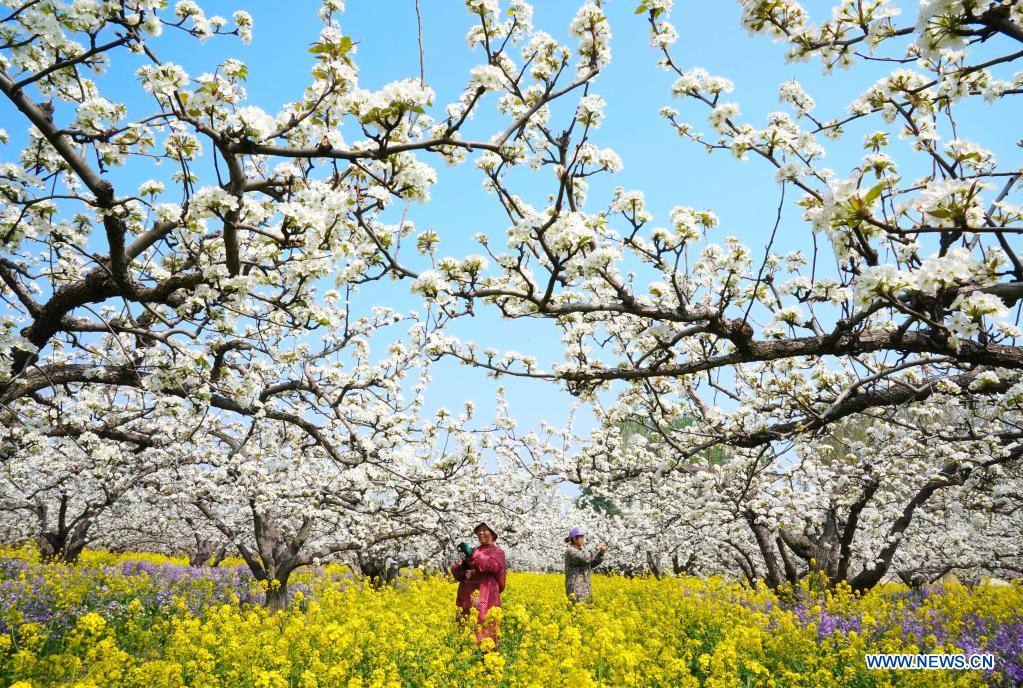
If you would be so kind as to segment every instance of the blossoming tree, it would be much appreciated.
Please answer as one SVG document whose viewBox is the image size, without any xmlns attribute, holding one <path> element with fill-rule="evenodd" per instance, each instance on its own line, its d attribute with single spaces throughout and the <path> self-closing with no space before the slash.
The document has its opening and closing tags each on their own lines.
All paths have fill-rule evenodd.
<svg viewBox="0 0 1023 688">
<path fill-rule="evenodd" d="M 486 62 L 471 70 L 462 96 L 436 114 L 433 92 L 421 78 L 394 82 L 375 92 L 360 87 L 353 40 L 340 29 L 341 1 L 325 0 L 319 12 L 323 29 L 310 50 L 308 82 L 274 114 L 247 103 L 248 66 L 232 58 L 193 76 L 161 52 L 156 36 L 169 31 L 202 41 L 221 35 L 252 36 L 252 19 L 241 10 L 229 21 L 185 0 L 169 8 L 157 0 L 112 2 L 14 3 L 0 22 L 0 90 L 29 133 L 19 156 L 0 167 L 3 205 L 0 217 L 0 292 L 4 305 L 0 350 L 0 398 L 7 428 L 42 415 L 39 442 L 20 444 L 18 460 L 60 429 L 44 411 L 79 397 L 113 403 L 82 432 L 105 428 L 98 440 L 113 454 L 166 441 L 162 434 L 133 433 L 116 408 L 141 395 L 151 407 L 145 422 L 171 424 L 191 435 L 172 448 L 188 460 L 171 483 L 201 485 L 194 505 L 242 550 L 254 572 L 279 584 L 284 605 L 288 571 L 316 557 L 301 546 L 310 532 L 278 523 L 280 503 L 316 513 L 350 536 L 327 551 L 365 546 L 407 512 L 401 501 L 425 502 L 413 481 L 397 480 L 402 468 L 421 470 L 410 434 L 436 432 L 401 415 L 398 388 L 411 361 L 407 344 L 426 348 L 414 335 L 388 346 L 388 356 L 375 365 L 366 356 L 372 334 L 401 317 L 360 302 L 368 318 L 353 313 L 352 298 L 383 277 L 408 277 L 394 252 L 415 231 L 411 221 L 387 222 L 393 203 L 426 201 L 437 175 L 418 154 L 457 163 L 469 149 L 521 157 L 552 102 L 588 83 L 597 70 L 562 78 L 570 54 L 531 27 L 531 9 L 521 2 L 499 18 L 488 1 L 469 3 L 475 42 L 486 43 Z M 491 140 L 464 140 L 459 133 L 487 91 L 507 90 L 499 75 L 512 64 L 507 52 L 520 48 L 534 55 L 536 66 L 502 102 L 504 122 Z M 287 493 L 296 480 L 332 486 L 329 499 Z M 426 314 L 424 328 L 439 328 L 455 312 Z M 258 542 L 246 547 L 238 523 L 247 523 Z M 124 462 L 124 472 L 141 479 L 143 463 Z M 80 469 L 65 456 L 60 467 L 68 477 Z M 428 255 L 434 240 L 424 234 L 417 246 Z M 260 479 L 253 485 L 234 479 L 248 471 Z M 469 259 L 461 267 L 464 275 L 482 265 Z M 360 512 L 364 490 L 377 491 Z M 438 482 L 455 463 L 428 479 Z M 295 549 L 280 562 L 279 547 Z M 89 500 L 104 488 L 92 485 Z"/>
<path fill-rule="evenodd" d="M 407 79 L 373 92 L 360 88 L 352 40 L 341 32 L 338 17 L 344 3 L 328 1 L 321 6 L 322 33 L 311 49 L 309 85 L 273 115 L 246 103 L 247 66 L 232 59 L 193 76 L 159 54 L 150 40 L 164 31 L 186 32 L 200 41 L 227 32 L 247 41 L 253 26 L 246 12 L 236 12 L 233 21 L 207 16 L 196 3 L 186 0 L 168 10 L 155 0 L 110 3 L 75 2 L 59 8 L 34 2 L 18 3 L 4 20 L 0 89 L 32 130 L 18 162 L 4 163 L 3 261 L 0 265 L 5 305 L 0 402 L 6 403 L 58 385 L 101 384 L 155 388 L 172 386 L 217 408 L 243 409 L 237 390 L 216 390 L 226 363 L 240 351 L 254 351 L 262 329 L 285 328 L 295 334 L 338 326 L 324 311 L 325 305 L 386 274 L 403 274 L 382 247 L 396 248 L 413 230 L 412 223 L 385 224 L 381 213 L 396 200 L 425 201 L 436 175 L 415 153 L 426 151 L 456 161 L 465 149 L 522 151 L 533 120 L 543 117 L 549 103 L 591 79 L 591 72 L 564 86 L 556 78 L 566 57 L 549 51 L 542 34 L 533 35 L 525 5 L 501 24 L 483 2 L 471 5 L 479 20 L 474 36 L 502 36 L 502 43 L 488 47 L 487 64 L 474 69 L 461 98 L 436 117 L 425 113 L 433 104 L 434 92 L 420 80 Z M 459 130 L 486 91 L 495 87 L 495 71 L 513 45 L 525 42 L 549 67 L 525 100 L 507 99 L 507 128 L 492 141 L 461 140 Z M 117 91 L 102 75 L 115 66 L 134 65 L 151 112 L 129 118 L 126 106 L 101 94 L 101 85 Z M 110 334 L 120 342 L 118 356 L 95 362 L 88 347 L 96 335 Z M 118 168 L 139 181 L 130 188 L 115 188 L 111 173 Z M 168 178 L 153 167 L 154 161 L 174 170 Z M 358 137 L 349 143 L 341 133 L 350 129 Z M 337 291 L 322 288 L 332 278 Z"/>
<path fill-rule="evenodd" d="M 1018 449 L 1006 450 L 1003 437 L 1017 432 L 1018 414 L 996 404 L 962 408 L 956 396 L 939 394 L 931 400 L 906 406 L 892 419 L 853 416 L 836 422 L 816 438 L 802 437 L 788 456 L 735 449 L 723 460 L 697 459 L 678 465 L 666 443 L 623 435 L 618 428 L 594 434 L 583 458 L 564 468 L 571 474 L 581 472 L 618 515 L 618 540 L 624 557 L 652 569 L 707 573 L 727 571 L 751 583 L 763 581 L 775 587 L 817 573 L 831 583 L 847 582 L 854 590 L 869 589 L 887 576 L 908 581 L 933 580 L 950 571 L 975 581 L 986 575 L 1015 577 L 1020 552 L 1011 542 L 1019 527 L 1021 474 Z M 635 475 L 658 476 L 639 480 Z"/>
<path fill-rule="evenodd" d="M 690 144 L 760 164 L 777 184 L 780 202 L 763 227 L 764 247 L 714 235 L 718 217 L 709 209 L 679 205 L 657 226 L 642 191 L 621 189 L 596 201 L 589 197 L 589 177 L 618 171 L 624 162 L 600 140 L 605 102 L 594 81 L 610 60 L 611 24 L 601 3 L 582 3 L 569 26 L 571 46 L 532 26 L 532 9 L 522 0 L 466 0 L 474 23 L 467 41 L 483 55 L 457 100 L 438 113 L 423 75 L 370 91 L 360 87 L 354 42 L 341 31 L 341 1 L 323 0 L 307 85 L 274 114 L 248 103 L 246 65 L 231 58 L 194 76 L 162 54 L 154 37 L 168 30 L 202 41 L 222 33 L 250 38 L 252 18 L 208 16 L 194 1 L 19 2 L 0 21 L 0 90 L 30 130 L 17 160 L 0 166 L 0 297 L 0 403 L 13 423 L 102 388 L 115 407 L 140 394 L 158 417 L 194 432 L 180 478 L 207 519 L 240 547 L 253 572 L 277 583 L 285 604 L 287 572 L 312 560 L 316 540 L 329 555 L 402 533 L 428 538 L 489 508 L 472 500 L 473 453 L 491 450 L 519 473 L 495 509 L 563 511 L 542 495 L 552 474 L 608 493 L 634 518 L 657 513 L 713 551 L 704 561 L 777 584 L 816 571 L 865 589 L 893 572 L 932 569 L 963 559 L 952 537 L 941 562 L 912 540 L 911 523 L 932 534 L 946 509 L 975 526 L 980 513 L 1011 531 L 1023 435 L 1017 431 L 1023 353 L 1013 312 L 1022 294 L 1020 171 L 1008 146 L 957 115 L 979 98 L 1010 117 L 1023 77 L 1010 71 L 1023 57 L 1023 14 L 1018 3 L 928 0 L 908 12 L 891 0 L 843 0 L 823 22 L 793 0 L 740 0 L 743 26 L 785 44 L 790 60 L 818 60 L 825 68 L 895 67 L 838 113 L 820 114 L 812 95 L 794 80 L 778 84 L 783 110 L 759 124 L 745 121 L 728 79 L 691 66 L 671 21 L 672 0 L 641 0 L 631 21 L 645 21 L 680 108 L 663 108 L 665 130 Z M 515 435 L 500 417 L 484 441 L 450 418 L 428 423 L 402 400 L 401 381 L 421 355 L 451 356 L 494 374 L 558 382 L 595 403 L 607 389 L 615 395 L 581 457 Z M 394 204 L 427 201 L 437 176 L 426 157 L 458 164 L 470 154 L 508 222 L 478 235 L 479 255 L 438 258 L 444 232 L 416 234 L 417 258 L 405 249 L 416 229 Z M 543 371 L 532 356 L 463 344 L 447 327 L 478 307 L 512 318 L 549 318 L 562 332 L 566 361 Z M 397 321 L 395 312 L 360 301 L 385 277 L 405 279 L 426 304 L 385 358 L 371 363 L 368 345 Z M 830 141 L 867 127 L 860 161 L 842 172 L 822 166 Z M 783 214 L 796 205 L 807 249 L 782 254 L 775 248 Z M 492 96 L 500 122 L 489 139 L 463 139 L 462 127 Z M 106 70 L 135 74 L 149 110 L 130 109 Z M 434 447 L 438 425 L 457 437 L 459 478 L 441 486 L 450 456 Z M 545 201 L 517 188 L 523 167 L 555 173 Z M 96 418 L 100 441 L 140 447 L 121 425 Z M 632 448 L 622 444 L 621 423 L 642 422 L 648 438 Z M 994 538 L 973 564 L 1008 563 Z M 696 546 L 674 550 L 684 570 L 700 560 Z M 872 434 L 841 444 L 866 423 Z M 687 122 L 705 114 L 709 133 Z M 60 431 L 46 418 L 40 438 Z M 673 509 L 679 489 L 693 502 Z M 708 460 L 727 445 L 727 462 Z"/>
<path fill-rule="evenodd" d="M 131 504 L 141 498 L 145 484 L 170 478 L 166 472 L 176 461 L 181 437 L 188 432 L 181 426 L 166 422 L 176 415 L 173 400 L 158 410 L 159 402 L 144 393 L 118 394 L 108 388 L 92 387 L 73 396 L 59 393 L 18 405 L 18 414 L 5 413 L 0 439 L 3 455 L 3 468 L 0 472 L 0 510 L 9 541 L 35 541 L 43 557 L 73 563 L 87 545 L 130 539 L 135 530 L 124 514 L 131 513 Z"/>
<path fill-rule="evenodd" d="M 667 128 L 694 145 L 757 161 L 777 181 L 780 202 L 764 226 L 765 247 L 748 247 L 734 237 L 714 237 L 717 218 L 711 210 L 682 206 L 672 209 L 667 227 L 655 225 L 642 191 L 618 189 L 611 198 L 587 199 L 589 176 L 618 169 L 616 156 L 598 145 L 604 99 L 588 89 L 574 113 L 543 125 L 540 147 L 557 180 L 546 204 L 535 208 L 514 192 L 514 160 L 487 153 L 479 162 L 510 223 L 506 250 L 485 234 L 478 238 L 496 265 L 495 271 L 467 279 L 456 270 L 419 275 L 419 287 L 428 298 L 492 302 L 507 318 L 550 318 L 562 329 L 567 361 L 546 372 L 532 357 L 502 356 L 450 337 L 445 352 L 496 374 L 556 380 L 591 398 L 617 381 L 618 405 L 607 415 L 612 425 L 639 415 L 670 449 L 669 455 L 625 469 L 611 461 L 590 473 L 596 480 L 655 481 L 666 497 L 670 476 L 688 474 L 706 450 L 726 444 L 738 450 L 731 471 L 781 474 L 779 459 L 841 420 L 865 416 L 871 422 L 898 424 L 907 407 L 941 416 L 943 411 L 915 405 L 947 394 L 968 418 L 980 406 L 1016 412 L 1023 356 L 1017 317 L 1012 311 L 1023 293 L 1023 264 L 1020 260 L 1020 169 L 977 142 L 985 138 L 1010 160 L 1012 143 L 957 116 L 975 100 L 986 99 L 1003 119 L 1012 118 L 1014 98 L 1023 92 L 1023 73 L 1009 70 L 1023 58 L 1023 16 L 1018 3 L 934 0 L 907 10 L 888 0 L 842 1 L 823 22 L 795 1 L 741 1 L 743 26 L 785 44 L 789 60 L 818 60 L 827 72 L 886 63 L 896 67 L 861 94 L 850 94 L 846 113 L 818 114 L 813 96 L 792 79 L 778 85 L 785 110 L 770 113 L 764 126 L 744 120 L 730 80 L 684 64 L 694 58 L 676 47 L 670 0 L 644 0 L 636 10 L 649 21 L 651 42 L 660 55 L 658 65 L 676 76 L 671 92 L 683 105 L 661 110 Z M 868 588 L 888 571 L 899 541 L 921 505 L 945 488 L 977 480 L 1007 481 L 993 466 L 1018 467 L 1021 437 L 1000 424 L 978 421 L 953 423 L 941 440 L 956 459 L 951 465 L 936 451 L 930 480 L 917 485 L 908 465 L 894 466 L 891 474 L 863 479 L 840 529 L 824 520 L 828 553 L 793 536 L 776 555 L 763 553 L 784 532 L 755 509 L 755 490 L 744 492 L 746 516 L 776 583 L 797 568 L 777 558 L 791 555 L 827 569 L 830 576 Z M 844 540 L 853 537 L 857 513 L 880 495 L 874 484 L 893 480 L 906 490 L 885 526 L 888 542 L 860 573 L 851 576 Z M 839 173 L 822 165 L 829 141 L 866 126 L 862 157 L 852 169 Z M 600 26 L 586 55 L 594 66 L 607 60 L 610 29 L 600 6 L 586 5 L 575 27 Z M 806 249 L 782 254 L 775 249 L 783 214 L 793 203 L 802 215 Z M 709 133 L 686 121 L 704 113 Z M 571 466 L 563 474 L 584 483 L 588 479 Z M 899 138 L 909 144 L 896 160 Z"/>
<path fill-rule="evenodd" d="M 554 317 L 563 330 L 568 361 L 547 374 L 449 342 L 453 354 L 497 373 L 559 379 L 581 393 L 615 380 L 700 407 L 699 392 L 716 391 L 734 400 L 740 412 L 720 415 L 720 428 L 687 449 L 691 456 L 720 441 L 751 448 L 815 430 L 855 412 L 919 400 L 950 384 L 977 393 L 1000 394 L 1014 384 L 1020 363 L 1019 332 L 1010 314 L 1023 282 L 1014 246 L 1021 209 L 1009 200 L 1018 193 L 1019 171 L 967 139 L 961 127 L 947 144 L 940 143 L 955 125 L 953 110 L 961 101 L 982 96 L 997 103 L 1016 96 L 1021 84 L 996 78 L 992 68 L 1019 60 L 1019 8 L 995 3 L 987 10 L 972 2 L 924 2 L 914 23 L 897 25 L 897 9 L 889 2 L 843 3 L 829 21 L 816 25 L 796 2 L 742 2 L 746 28 L 789 42 L 791 59 L 821 58 L 828 69 L 874 59 L 916 64 L 918 72 L 901 67 L 852 101 L 845 118 L 827 119 L 813 115 L 814 101 L 793 81 L 781 85 L 780 98 L 793 112 L 772 113 L 764 129 L 742 122 L 737 105 L 723 101 L 733 87 L 727 79 L 679 67 L 670 47 L 676 32 L 665 19 L 672 3 L 657 0 L 639 5 L 650 18 L 652 41 L 662 49 L 661 67 L 678 73 L 673 95 L 706 111 L 713 134 L 700 134 L 673 108 L 662 111 L 671 130 L 711 150 L 727 150 L 740 159 L 758 157 L 776 176 L 780 189 L 797 190 L 809 239 L 820 238 L 813 253 L 773 254 L 773 234 L 760 258 L 732 237 L 702 245 L 718 222 L 713 212 L 678 206 L 671 212 L 671 228 L 654 227 L 641 192 L 619 190 L 601 211 L 585 212 L 586 176 L 615 167 L 600 165 L 593 142 L 602 117 L 600 96 L 588 95 L 564 124 L 565 137 L 547 149 L 559 181 L 549 205 L 536 209 L 516 199 L 504 180 L 516 161 L 485 154 L 480 161 L 510 220 L 508 252 L 492 252 L 498 270 L 480 285 L 454 274 L 421 276 L 421 283 L 448 278 L 423 289 L 494 302 L 507 317 Z M 881 128 L 865 138 L 863 161 L 844 177 L 820 165 L 827 137 L 840 137 L 850 122 L 873 118 Z M 895 137 L 906 137 L 931 170 L 922 179 L 907 181 L 885 149 Z M 1003 47 L 997 59 L 971 64 L 969 39 Z M 771 401 L 757 406 L 741 395 L 745 387 L 767 393 Z M 592 59 L 599 62 L 609 36 L 600 34 Z M 735 372 L 737 384 L 721 384 L 721 371 Z M 686 435 L 700 435 L 708 429 L 701 424 Z M 656 277 L 643 286 L 640 275 Z M 602 362 L 604 352 L 618 360 Z"/>
</svg>

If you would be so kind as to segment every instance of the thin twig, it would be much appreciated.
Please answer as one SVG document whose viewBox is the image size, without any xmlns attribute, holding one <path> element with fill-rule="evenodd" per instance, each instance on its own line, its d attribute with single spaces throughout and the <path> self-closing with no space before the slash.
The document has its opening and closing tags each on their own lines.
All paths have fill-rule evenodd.
<svg viewBox="0 0 1023 688">
<path fill-rule="evenodd" d="M 423 38 L 422 19 L 420 9 L 419 0 L 415 0 L 415 8 L 417 20 L 418 38 L 420 65 L 420 79 L 422 87 L 426 85 L 425 78 L 425 56 Z"/>
</svg>

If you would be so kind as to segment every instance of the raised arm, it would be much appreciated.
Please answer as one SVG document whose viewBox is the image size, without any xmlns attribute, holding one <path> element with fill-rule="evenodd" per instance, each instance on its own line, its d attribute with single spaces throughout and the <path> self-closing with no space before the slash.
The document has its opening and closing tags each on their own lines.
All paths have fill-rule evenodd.
<svg viewBox="0 0 1023 688">
<path fill-rule="evenodd" d="M 571 563 L 578 566 L 588 566 L 593 567 L 599 565 L 603 557 L 603 553 L 597 554 L 572 547 L 566 548 L 566 560 Z"/>
<path fill-rule="evenodd" d="M 498 574 L 505 570 L 506 563 L 503 551 L 497 548 L 475 549 L 469 558 L 469 564 L 470 568 L 483 572 Z"/>
<path fill-rule="evenodd" d="M 451 574 L 456 581 L 461 582 L 465 580 L 466 576 L 466 572 L 460 567 L 461 561 L 451 566 L 450 569 Z"/>
</svg>

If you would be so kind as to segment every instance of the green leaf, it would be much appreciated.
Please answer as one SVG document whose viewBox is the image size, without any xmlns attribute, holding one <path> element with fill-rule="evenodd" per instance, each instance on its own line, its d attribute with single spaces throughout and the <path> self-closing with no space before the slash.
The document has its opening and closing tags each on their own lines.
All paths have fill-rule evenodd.
<svg viewBox="0 0 1023 688">
<path fill-rule="evenodd" d="M 874 202 L 880 195 L 886 183 L 884 181 L 873 186 L 867 193 L 864 198 L 864 203 L 867 207 Z"/>
<path fill-rule="evenodd" d="M 636 14 L 641 14 L 647 11 L 647 7 L 645 3 L 646 2 L 642 2 L 636 9 L 634 12 Z"/>
</svg>

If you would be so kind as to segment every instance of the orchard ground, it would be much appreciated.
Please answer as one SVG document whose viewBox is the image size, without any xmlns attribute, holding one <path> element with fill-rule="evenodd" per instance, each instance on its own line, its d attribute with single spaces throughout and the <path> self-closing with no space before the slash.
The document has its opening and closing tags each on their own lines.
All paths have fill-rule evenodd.
<svg viewBox="0 0 1023 688">
<path fill-rule="evenodd" d="M 290 610 L 271 614 L 260 605 L 265 593 L 239 562 L 228 561 L 216 568 L 186 566 L 183 559 L 151 554 L 85 553 L 75 566 L 42 563 L 31 550 L 5 549 L 0 554 L 0 684 L 22 688 L 67 685 L 83 688 L 213 686 L 276 688 L 423 686 L 807 686 L 959 686 L 1013 686 L 1023 682 L 1023 587 L 947 583 L 917 590 L 890 583 L 858 596 L 845 589 L 816 589 L 808 582 L 780 593 L 740 586 L 722 579 L 594 576 L 595 604 L 568 609 L 560 574 L 510 573 L 501 611 L 501 640 L 496 652 L 481 653 L 468 630 L 455 622 L 452 581 L 407 570 L 394 586 L 374 587 L 337 564 L 296 573 Z M 996 671 L 867 671 L 866 653 L 995 653 Z"/>
</svg>

